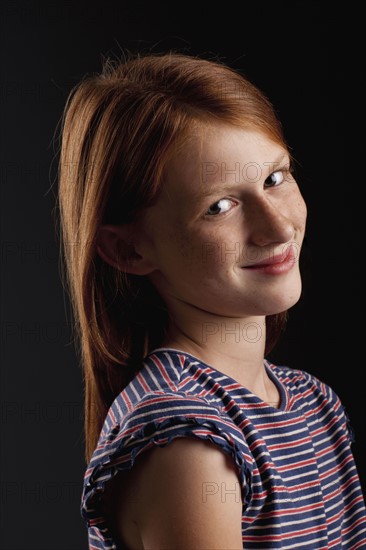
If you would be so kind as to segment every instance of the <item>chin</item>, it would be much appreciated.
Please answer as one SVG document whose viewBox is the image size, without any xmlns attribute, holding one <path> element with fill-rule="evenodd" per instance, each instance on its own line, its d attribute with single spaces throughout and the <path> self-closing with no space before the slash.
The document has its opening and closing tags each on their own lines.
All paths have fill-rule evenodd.
<svg viewBox="0 0 366 550">
<path fill-rule="evenodd" d="M 247 313 L 254 315 L 274 315 L 288 310 L 294 306 L 300 299 L 302 292 L 302 286 L 300 277 L 296 277 L 284 284 L 267 287 L 260 296 L 258 294 L 255 300 L 246 303 Z"/>
<path fill-rule="evenodd" d="M 290 309 L 298 302 L 301 296 L 302 290 L 301 284 L 293 287 L 280 294 L 282 295 L 273 296 L 271 300 L 269 296 L 266 304 L 264 304 L 264 308 L 267 310 L 265 315 L 272 315 L 277 314 Z"/>
</svg>

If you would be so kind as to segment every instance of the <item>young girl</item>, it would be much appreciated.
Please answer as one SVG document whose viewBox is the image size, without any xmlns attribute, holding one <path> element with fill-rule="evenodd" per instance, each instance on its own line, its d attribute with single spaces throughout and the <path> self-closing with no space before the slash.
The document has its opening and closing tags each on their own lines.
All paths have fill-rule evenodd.
<svg viewBox="0 0 366 550">
<path fill-rule="evenodd" d="M 60 218 L 70 296 L 74 309 L 85 379 L 86 472 L 80 510 L 88 528 L 89 549 L 329 549 L 366 549 L 366 512 L 351 447 L 351 437 L 342 403 L 331 388 L 310 374 L 295 368 L 276 366 L 266 359 L 283 327 L 287 310 L 297 302 L 302 291 L 298 260 L 305 230 L 306 207 L 292 172 L 292 159 L 271 104 L 253 84 L 220 62 L 174 53 L 138 56 L 116 63 L 105 61 L 101 74 L 86 77 L 70 93 L 62 123 L 59 187 Z"/>
</svg>

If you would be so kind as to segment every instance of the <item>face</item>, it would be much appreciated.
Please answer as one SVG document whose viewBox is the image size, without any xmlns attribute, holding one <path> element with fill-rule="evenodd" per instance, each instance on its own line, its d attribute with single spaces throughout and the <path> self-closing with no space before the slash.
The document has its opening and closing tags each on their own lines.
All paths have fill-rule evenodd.
<svg viewBox="0 0 366 550">
<path fill-rule="evenodd" d="M 167 175 L 162 192 L 156 204 L 145 211 L 141 221 L 139 252 L 150 260 L 156 269 L 148 275 L 168 306 L 178 301 L 217 315 L 235 317 L 275 314 L 284 311 L 296 303 L 301 294 L 301 282 L 298 262 L 305 229 L 306 207 L 296 182 L 292 176 L 289 157 L 287 151 L 257 131 L 222 125 L 204 128 L 201 134 L 194 135 L 170 161 L 167 167 Z"/>
</svg>

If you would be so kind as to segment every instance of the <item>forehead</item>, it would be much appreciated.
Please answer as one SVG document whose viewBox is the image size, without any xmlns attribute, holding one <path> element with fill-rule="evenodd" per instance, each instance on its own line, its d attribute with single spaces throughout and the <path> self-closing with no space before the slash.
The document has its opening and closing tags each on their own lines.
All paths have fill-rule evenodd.
<svg viewBox="0 0 366 550">
<path fill-rule="evenodd" d="M 236 127 L 224 124 L 219 124 L 195 129 L 178 149 L 172 155 L 166 166 L 165 192 L 179 194 L 189 191 L 199 194 L 210 190 L 215 183 L 239 183 L 238 179 L 239 175 L 244 181 L 246 176 L 250 178 L 256 172 L 265 170 L 269 173 L 274 170 L 274 164 L 287 155 L 286 149 L 281 145 L 271 140 L 263 133 L 254 129 Z"/>
</svg>

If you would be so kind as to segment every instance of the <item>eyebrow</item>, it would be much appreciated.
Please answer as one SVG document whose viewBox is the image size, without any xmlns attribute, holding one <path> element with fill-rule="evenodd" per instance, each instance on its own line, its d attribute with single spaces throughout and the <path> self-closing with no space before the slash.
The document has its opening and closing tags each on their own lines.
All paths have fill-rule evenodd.
<svg viewBox="0 0 366 550">
<path fill-rule="evenodd" d="M 245 179 L 235 183 L 218 186 L 213 184 L 210 188 L 197 193 L 194 198 L 198 200 L 218 194 L 224 193 L 230 190 L 238 189 L 242 187 L 244 183 L 252 183 L 258 181 L 259 177 L 252 179 Z M 205 177 L 217 174 L 218 178 L 213 181 L 222 180 L 222 175 L 230 173 L 234 174 L 236 170 L 228 169 L 223 170 L 222 166 L 226 164 L 223 162 L 221 163 L 202 163 L 201 176 L 201 185 L 203 185 L 202 174 L 203 176 L 203 165 L 206 165 L 206 170 Z M 273 161 L 263 163 L 265 167 L 268 166 L 268 176 L 276 169 L 278 170 L 285 162 L 291 164 L 291 160 L 288 152 L 283 152 Z M 213 168 L 216 164 L 217 172 L 212 171 L 207 173 L 208 164 Z M 259 167 L 259 163 L 247 163 L 243 166 L 255 166 Z M 239 164 L 241 174 L 243 172 L 239 162 L 234 165 Z M 261 167 L 261 174 L 266 169 Z"/>
</svg>

